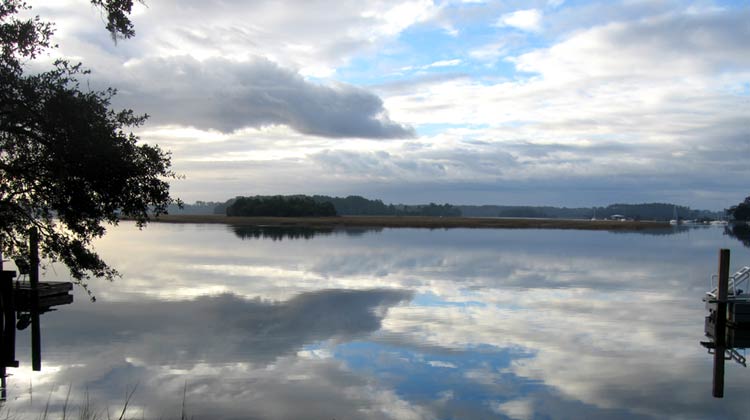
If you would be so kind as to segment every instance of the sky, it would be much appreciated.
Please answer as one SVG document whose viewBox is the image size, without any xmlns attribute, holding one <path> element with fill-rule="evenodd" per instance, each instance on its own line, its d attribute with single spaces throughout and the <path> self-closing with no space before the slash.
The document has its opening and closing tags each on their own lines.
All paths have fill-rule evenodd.
<svg viewBox="0 0 750 420">
<path fill-rule="evenodd" d="M 142 141 L 171 151 L 174 169 L 185 177 L 172 182 L 172 194 L 188 202 L 199 200 L 223 201 L 238 195 L 277 194 L 360 195 L 396 203 L 427 203 L 582 206 L 648 202 L 669 202 L 717 211 L 739 202 L 750 193 L 747 183 L 750 167 L 750 6 L 740 1 L 601 1 L 547 0 L 541 1 L 423 0 L 393 1 L 149 0 L 135 6 L 132 16 L 137 36 L 114 43 L 105 28 L 102 13 L 86 0 L 42 0 L 31 2 L 33 12 L 55 23 L 58 48 L 33 65 L 41 67 L 60 56 L 84 63 L 92 72 L 81 86 L 97 90 L 111 85 L 119 90 L 113 105 L 151 115 L 147 124 L 134 130 Z"/>
</svg>

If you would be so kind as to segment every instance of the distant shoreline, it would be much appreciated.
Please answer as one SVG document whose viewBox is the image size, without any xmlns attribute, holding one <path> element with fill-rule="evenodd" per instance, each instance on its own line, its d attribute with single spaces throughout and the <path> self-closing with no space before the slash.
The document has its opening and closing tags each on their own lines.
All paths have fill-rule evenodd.
<svg viewBox="0 0 750 420">
<path fill-rule="evenodd" d="M 620 231 L 637 231 L 657 229 L 672 229 L 667 222 L 641 221 L 578 220 L 556 219 L 501 218 L 438 217 L 416 216 L 348 216 L 326 217 L 232 217 L 220 215 L 163 215 L 151 220 L 157 223 L 225 224 L 230 225 L 267 227 L 308 227 L 312 228 L 327 227 L 367 227 L 400 228 L 478 228 L 501 229 L 566 229 Z"/>
</svg>

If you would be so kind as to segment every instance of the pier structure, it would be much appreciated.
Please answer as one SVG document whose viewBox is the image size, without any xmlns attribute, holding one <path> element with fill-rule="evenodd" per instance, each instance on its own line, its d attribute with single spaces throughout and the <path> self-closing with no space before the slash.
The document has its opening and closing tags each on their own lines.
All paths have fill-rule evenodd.
<svg viewBox="0 0 750 420">
<path fill-rule="evenodd" d="M 712 395 L 717 398 L 724 398 L 724 373 L 726 360 L 732 360 L 747 368 L 747 362 L 743 351 L 750 347 L 750 281 L 750 266 L 743 267 L 733 274 L 729 275 L 730 259 L 730 249 L 720 249 L 719 254 L 718 273 L 711 277 L 711 282 L 709 290 L 703 298 L 708 314 L 705 319 L 705 335 L 711 341 L 702 341 L 701 345 L 708 349 L 708 352 L 714 355 Z"/>
<path fill-rule="evenodd" d="M 37 230 L 33 227 L 29 233 L 29 252 L 28 259 L 19 259 L 14 262 L 18 271 L 4 269 L 4 261 L 0 251 L 0 401 L 5 401 L 7 397 L 7 368 L 19 368 L 19 362 L 16 358 L 16 330 L 22 330 L 31 327 L 32 370 L 41 371 L 41 338 L 40 315 L 55 310 L 53 307 L 73 303 L 72 289 L 74 285 L 70 282 L 40 282 L 39 277 L 39 239 Z"/>
</svg>

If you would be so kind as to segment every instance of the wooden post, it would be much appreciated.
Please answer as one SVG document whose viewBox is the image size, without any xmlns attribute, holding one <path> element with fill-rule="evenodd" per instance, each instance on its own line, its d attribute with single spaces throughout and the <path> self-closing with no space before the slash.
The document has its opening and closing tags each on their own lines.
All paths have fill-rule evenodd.
<svg viewBox="0 0 750 420">
<path fill-rule="evenodd" d="M 0 401 L 7 401 L 6 380 L 6 370 L 5 366 L 0 366 Z M 3 267 L 2 236 L 0 236 L 0 272 L 3 272 Z"/>
<path fill-rule="evenodd" d="M 7 367 L 12 366 L 17 367 L 18 362 L 15 359 L 15 340 L 16 320 L 15 315 L 16 311 L 13 294 L 13 279 L 16 273 L 12 271 L 1 271 L 2 275 L 0 278 L 0 300 L 2 308 L 2 315 L 3 319 L 2 328 L 2 343 L 0 343 L 0 347 L 2 354 L 2 366 Z"/>
<path fill-rule="evenodd" d="M 31 330 L 32 352 L 32 369 L 35 371 L 41 371 L 41 339 L 39 313 L 39 296 L 38 292 L 39 274 L 39 238 L 37 228 L 31 228 L 29 233 L 30 273 L 29 271 L 30 285 L 30 301 L 32 332 Z"/>
<path fill-rule="evenodd" d="M 715 331 L 715 345 L 713 379 L 713 388 L 712 393 L 715 398 L 723 398 L 724 392 L 724 374 L 725 362 L 726 340 L 726 329 L 727 307 L 728 288 L 730 257 L 730 249 L 720 249 L 719 256 L 718 279 L 718 286 Z"/>
<path fill-rule="evenodd" d="M 6 367 L 4 363 L 0 363 L 0 401 L 7 401 L 6 376 Z M 2 238 L 0 235 L 0 273 L 3 273 L 3 263 L 2 242 Z M 4 348 L 5 342 L 0 343 L 0 348 Z M 13 332 L 15 335 L 15 324 L 13 327 Z M 15 351 L 15 345 L 14 348 Z"/>
<path fill-rule="evenodd" d="M 39 255 L 39 237 L 37 228 L 31 228 L 29 232 L 29 262 L 30 266 L 29 277 L 30 283 L 32 290 L 37 290 L 39 279 L 39 262 L 40 264 Z"/>
</svg>

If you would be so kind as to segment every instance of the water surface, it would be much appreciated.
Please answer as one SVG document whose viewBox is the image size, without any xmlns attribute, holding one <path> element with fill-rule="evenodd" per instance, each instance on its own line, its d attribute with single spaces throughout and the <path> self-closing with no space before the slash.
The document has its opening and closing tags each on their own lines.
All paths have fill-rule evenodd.
<svg viewBox="0 0 750 420">
<path fill-rule="evenodd" d="M 750 403 L 745 397 L 750 381 L 749 370 L 728 361 L 724 399 L 711 397 L 712 358 L 702 346 L 705 311 L 701 298 L 716 267 L 718 248 L 732 248 L 732 270 L 750 264 L 748 248 L 719 228 L 693 229 L 673 233 L 621 233 L 551 230 L 413 229 L 305 230 L 252 229 L 218 225 L 153 224 L 143 231 L 123 223 L 96 244 L 99 252 L 124 275 L 116 282 L 91 281 L 98 302 L 91 304 L 79 289 L 74 303 L 42 316 L 43 372 L 30 372 L 27 331 L 18 336 L 19 369 L 10 369 L 7 410 L 17 414 L 41 412 L 49 397 L 50 410 L 59 412 L 70 386 L 70 407 L 80 406 L 87 391 L 90 407 L 119 414 L 127 391 L 137 387 L 127 411 L 135 418 L 179 418 L 184 400 L 188 415 L 197 418 L 341 419 L 562 418 L 746 418 Z M 44 273 L 48 280 L 65 279 L 66 270 L 56 267 Z"/>
</svg>

